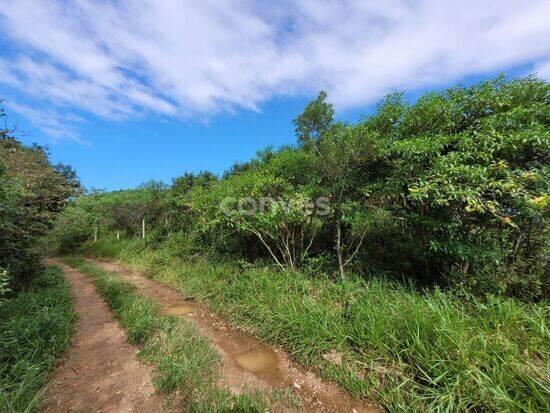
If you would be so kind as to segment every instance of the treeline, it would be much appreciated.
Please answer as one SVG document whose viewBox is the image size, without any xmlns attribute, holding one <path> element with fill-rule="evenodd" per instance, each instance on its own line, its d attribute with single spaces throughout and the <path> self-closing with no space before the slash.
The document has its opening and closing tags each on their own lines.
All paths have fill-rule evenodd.
<svg viewBox="0 0 550 413">
<path fill-rule="evenodd" d="M 80 184 L 73 169 L 63 164 L 54 164 L 49 160 L 47 149 L 37 145 L 25 146 L 13 136 L 13 131 L 6 128 L 0 130 L 0 295 L 8 289 L 18 289 L 26 286 L 31 279 L 39 273 L 42 266 L 41 259 L 43 250 L 42 240 L 52 227 L 55 217 L 66 205 L 70 198 L 80 193 Z M 5 121 L 6 116 L 4 110 L 0 107 L 0 120 Z"/>
<path fill-rule="evenodd" d="M 355 124 L 333 121 L 334 110 L 323 91 L 294 121 L 297 140 L 296 146 L 264 150 L 249 162 L 235 165 L 220 178 L 208 172 L 181 176 L 168 186 L 153 182 L 134 190 L 90 194 L 76 199 L 63 211 L 49 241 L 59 252 L 67 252 L 95 236 L 113 235 L 118 231 L 125 237 L 140 237 L 144 218 L 147 231 L 146 241 L 152 248 L 164 242 L 174 253 L 187 255 L 212 251 L 250 261 L 267 260 L 280 267 L 333 274 L 338 279 L 351 273 L 365 275 L 382 274 L 407 279 L 416 285 L 466 289 L 479 294 L 497 293 L 532 301 L 548 296 L 548 246 L 550 131 L 550 84 L 533 76 L 509 81 L 499 78 L 469 87 L 458 86 L 441 92 L 425 94 L 410 105 L 400 93 L 385 97 L 374 112 Z"/>
</svg>

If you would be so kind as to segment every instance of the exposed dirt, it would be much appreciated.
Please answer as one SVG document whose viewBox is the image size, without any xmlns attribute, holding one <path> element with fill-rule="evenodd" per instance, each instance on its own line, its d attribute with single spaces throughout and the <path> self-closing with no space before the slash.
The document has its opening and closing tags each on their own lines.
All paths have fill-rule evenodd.
<svg viewBox="0 0 550 413">
<path fill-rule="evenodd" d="M 123 279 L 134 284 L 140 294 L 147 295 L 154 299 L 168 314 L 178 315 L 194 322 L 202 333 L 210 338 L 222 357 L 223 363 L 221 385 L 238 394 L 245 389 L 288 389 L 301 401 L 303 411 L 318 412 L 380 412 L 381 410 L 363 401 L 353 399 L 335 384 L 322 380 L 312 372 L 306 371 L 295 363 L 288 354 L 279 348 L 273 348 L 230 326 L 220 317 L 209 310 L 207 306 L 186 298 L 171 288 L 143 276 L 120 264 L 104 261 L 88 260 L 92 263 L 108 271 L 116 272 Z"/>
<path fill-rule="evenodd" d="M 75 309 L 79 316 L 73 341 L 54 373 L 40 409 L 45 412 L 154 412 L 159 413 L 172 411 L 163 405 L 164 399 L 156 393 L 152 383 L 152 367 L 139 362 L 136 357 L 138 348 L 127 343 L 125 332 L 114 318 L 107 305 L 96 291 L 91 278 L 55 260 L 51 260 L 51 264 L 61 267 L 70 285 L 75 304 Z"/>
</svg>

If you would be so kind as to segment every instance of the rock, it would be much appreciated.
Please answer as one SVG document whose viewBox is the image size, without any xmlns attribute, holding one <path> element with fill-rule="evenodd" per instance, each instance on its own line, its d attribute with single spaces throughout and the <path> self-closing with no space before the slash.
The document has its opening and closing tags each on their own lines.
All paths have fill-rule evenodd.
<svg viewBox="0 0 550 413">
<path fill-rule="evenodd" d="M 324 354 L 323 353 L 323 358 L 332 364 L 340 366 L 342 364 L 342 360 L 343 358 L 342 354 L 333 349 L 332 349 Z"/>
</svg>

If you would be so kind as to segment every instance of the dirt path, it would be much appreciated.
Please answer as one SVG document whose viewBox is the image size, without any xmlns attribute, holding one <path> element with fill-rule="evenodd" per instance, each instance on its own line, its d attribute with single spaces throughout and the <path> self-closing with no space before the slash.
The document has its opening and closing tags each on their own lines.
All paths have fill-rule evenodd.
<svg viewBox="0 0 550 413">
<path fill-rule="evenodd" d="M 59 266 L 63 271 L 70 285 L 75 302 L 75 309 L 79 316 L 73 342 L 54 373 L 42 404 L 42 412 L 152 412 L 159 413 L 171 411 L 163 406 L 163 398 L 155 393 L 151 378 L 153 368 L 138 361 L 136 355 L 138 348 L 127 343 L 125 333 L 114 318 L 107 305 L 97 293 L 91 279 L 80 272 L 65 265 L 54 259 L 50 263 Z"/>
<path fill-rule="evenodd" d="M 280 349 L 271 347 L 256 340 L 250 336 L 232 328 L 205 306 L 183 296 L 169 287 L 143 276 L 119 264 L 89 259 L 90 262 L 106 270 L 117 273 L 123 279 L 134 284 L 140 293 L 151 297 L 159 304 L 167 314 L 178 315 L 194 322 L 202 333 L 210 338 L 219 352 L 223 361 L 221 385 L 230 389 L 236 394 L 246 389 L 289 389 L 301 402 L 303 410 L 313 412 L 380 412 L 380 410 L 362 401 L 353 399 L 336 385 L 322 380 L 313 373 L 306 371 L 293 362 L 288 354 Z"/>
</svg>

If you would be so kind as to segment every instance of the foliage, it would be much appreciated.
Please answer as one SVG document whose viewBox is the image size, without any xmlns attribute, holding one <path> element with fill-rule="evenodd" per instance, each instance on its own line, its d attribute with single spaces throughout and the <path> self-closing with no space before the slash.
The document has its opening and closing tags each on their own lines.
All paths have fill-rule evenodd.
<svg viewBox="0 0 550 413">
<path fill-rule="evenodd" d="M 207 188 L 195 187 L 190 193 L 189 210 L 198 217 L 197 230 L 206 233 L 219 236 L 219 230 L 252 235 L 264 246 L 279 266 L 287 265 L 294 268 L 308 251 L 320 225 L 315 209 L 308 210 L 308 202 L 311 198 L 311 189 L 295 179 L 290 179 L 285 174 L 297 171 L 280 168 L 279 162 L 284 159 L 282 166 L 294 166 L 305 169 L 311 161 L 306 155 L 292 151 L 282 151 L 265 163 L 263 168 L 256 168 L 247 173 L 234 175 Z"/>
<path fill-rule="evenodd" d="M 69 289 L 59 269 L 55 267 L 49 267 L 32 281 L 28 289 L 2 304 L 0 314 L 0 410 L 4 412 L 27 412 L 36 410 L 42 394 L 41 389 L 46 373 L 52 369 L 56 360 L 69 344 L 75 315 L 72 310 L 72 305 Z"/>
<path fill-rule="evenodd" d="M 350 126 L 339 124 L 332 127 L 331 132 L 320 137 L 317 146 L 316 164 L 320 173 L 321 185 L 329 195 L 331 203 L 332 221 L 327 223 L 333 228 L 336 243 L 335 247 L 340 275 L 344 277 L 345 267 L 352 262 L 360 249 L 373 218 L 379 218 L 376 204 L 370 199 L 368 190 L 360 187 L 376 174 L 376 169 L 381 152 L 381 146 L 379 136 L 362 125 Z"/>
<path fill-rule="evenodd" d="M 54 227 L 48 236 L 45 242 L 45 248 L 47 248 L 52 252 L 64 254 L 69 253 L 73 251 L 93 236 L 93 230 L 96 219 L 93 214 L 72 204 L 65 209 L 64 213 L 59 216 Z"/>
<path fill-rule="evenodd" d="M 315 146 L 320 137 L 329 130 L 333 120 L 334 112 L 333 106 L 326 102 L 327 94 L 325 91 L 321 91 L 316 99 L 308 104 L 305 108 L 302 114 L 297 117 L 294 121 L 296 135 L 300 143 L 307 145 L 311 145 Z"/>
<path fill-rule="evenodd" d="M 530 76 L 507 83 L 499 79 L 468 88 L 454 88 L 440 94 L 428 94 L 410 107 L 399 106 L 400 117 L 394 120 L 388 136 L 397 136 L 387 148 L 386 160 L 391 167 L 383 193 L 391 200 L 394 214 L 406 224 L 406 229 L 421 242 L 423 263 L 428 277 L 439 275 L 448 281 L 468 284 L 472 288 L 486 290 L 492 286 L 479 284 L 485 274 L 500 272 L 504 269 L 511 276 L 492 285 L 513 294 L 532 298 L 543 293 L 541 286 L 546 260 L 544 252 L 548 245 L 548 237 L 545 233 L 549 211 L 543 200 L 548 196 L 550 132 L 549 85 Z M 518 274 L 532 280 L 531 286 L 519 287 L 512 278 Z"/>
<path fill-rule="evenodd" d="M 67 213 L 80 209 L 92 215 L 102 234 L 111 236 L 117 230 L 128 236 L 138 236 L 143 217 L 149 229 L 147 243 L 152 246 L 178 234 L 190 234 L 195 246 L 187 250 L 215 251 L 251 261 L 269 259 L 282 269 L 303 267 L 304 263 L 323 260 L 326 273 L 340 272 L 341 279 L 348 270 L 367 276 L 383 272 L 400 279 L 406 278 L 419 285 L 470 290 L 479 294 L 505 294 L 527 300 L 538 300 L 548 295 L 547 252 L 549 246 L 548 219 L 549 213 L 550 103 L 548 83 L 532 76 L 509 81 L 499 78 L 468 87 L 459 86 L 441 92 L 425 94 L 412 104 L 406 103 L 400 94 L 389 95 L 379 105 L 376 112 L 353 125 L 333 121 L 333 109 L 323 91 L 295 120 L 298 146 L 264 150 L 248 163 L 236 165 L 220 179 L 209 173 L 187 174 L 175 179 L 170 189 L 155 184 L 133 190 L 91 194 L 77 199 Z M 319 208 L 317 201 L 327 198 L 326 208 Z M 74 229 L 74 233 L 89 237 L 91 233 Z M 63 239 L 62 230 L 54 236 Z"/>
<path fill-rule="evenodd" d="M 510 81 L 500 78 L 468 87 L 460 86 L 423 96 L 410 105 L 399 93 L 384 98 L 374 113 L 352 125 L 334 122 L 332 108 L 323 93 L 295 120 L 298 146 L 262 150 L 253 160 L 233 166 L 220 180 L 209 174 L 191 175 L 176 179 L 170 188 L 145 188 L 79 197 L 65 213 L 70 217 L 72 207 L 90 214 L 101 226 L 102 239 L 94 243 L 90 237 L 82 244 L 86 252 L 121 257 L 159 280 L 209 302 L 215 310 L 260 338 L 285 348 L 304 364 L 315 366 L 355 395 L 375 398 L 392 411 L 548 411 L 548 300 L 550 283 L 548 270 L 549 230 L 550 84 L 531 76 Z M 146 240 L 135 240 L 137 221 L 145 217 L 150 226 Z M 129 216 L 124 242 L 112 236 Z M 330 200 L 322 214 L 315 201 L 323 197 Z M 341 355 L 342 362 L 332 363 L 329 354 Z M 62 240 L 65 230 L 52 233 Z"/>
<path fill-rule="evenodd" d="M 46 149 L 36 145 L 26 147 L 10 135 L 9 131 L 3 130 L 0 139 L 0 267 L 8 269 L 17 288 L 27 283 L 40 269 L 39 239 L 47 233 L 56 217 L 71 197 L 79 193 L 79 183 L 75 173 L 69 166 L 51 163 Z"/>
</svg>

